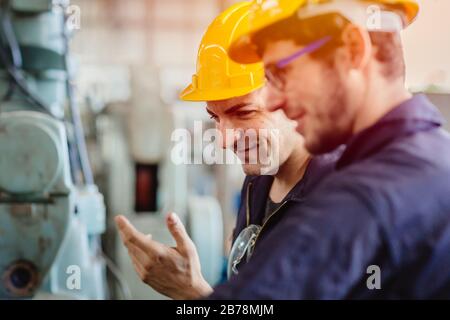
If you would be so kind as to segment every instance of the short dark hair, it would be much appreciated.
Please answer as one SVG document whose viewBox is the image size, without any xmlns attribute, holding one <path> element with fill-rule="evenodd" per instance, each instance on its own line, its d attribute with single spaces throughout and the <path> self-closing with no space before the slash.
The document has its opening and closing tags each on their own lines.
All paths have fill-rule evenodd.
<svg viewBox="0 0 450 320">
<path fill-rule="evenodd" d="M 334 50 L 343 44 L 341 34 L 350 21 L 338 13 L 331 13 L 303 19 L 299 19 L 296 14 L 288 18 L 267 27 L 252 36 L 252 41 L 258 46 L 258 53 L 261 57 L 269 42 L 291 39 L 300 45 L 306 45 L 325 37 L 331 36 L 332 40 L 318 50 L 311 54 L 312 58 L 319 59 L 328 64 L 332 65 L 333 61 L 332 57 Z M 369 32 L 371 41 L 376 49 L 376 58 L 383 66 L 382 72 L 385 77 L 391 79 L 400 77 L 404 77 L 405 69 L 401 39 L 399 33 L 385 32 Z"/>
</svg>

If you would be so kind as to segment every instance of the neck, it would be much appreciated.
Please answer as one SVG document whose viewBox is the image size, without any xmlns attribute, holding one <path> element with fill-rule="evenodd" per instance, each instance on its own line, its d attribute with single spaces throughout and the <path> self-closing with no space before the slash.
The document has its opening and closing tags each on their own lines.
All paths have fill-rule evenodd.
<svg viewBox="0 0 450 320">
<path fill-rule="evenodd" d="M 403 102 L 411 98 L 412 96 L 405 88 L 402 79 L 392 82 L 384 79 L 382 80 L 377 79 L 377 81 L 372 81 L 373 86 L 367 92 L 363 103 L 363 107 L 359 109 L 353 128 L 353 134 L 357 133 L 373 125 L 385 115 Z"/>
<path fill-rule="evenodd" d="M 289 192 L 303 177 L 311 157 L 303 148 L 296 148 L 284 163 L 280 166 L 279 170 L 275 176 L 274 174 L 274 179 L 270 193 L 270 198 L 273 200 L 271 201 L 280 202 Z"/>
</svg>

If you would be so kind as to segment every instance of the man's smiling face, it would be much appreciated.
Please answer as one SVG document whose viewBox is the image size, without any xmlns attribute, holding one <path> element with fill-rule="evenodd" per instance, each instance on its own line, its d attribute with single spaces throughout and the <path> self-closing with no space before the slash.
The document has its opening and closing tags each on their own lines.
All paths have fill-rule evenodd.
<svg viewBox="0 0 450 320">
<path fill-rule="evenodd" d="M 301 136 L 295 132 L 295 122 L 288 119 L 282 111 L 270 112 L 265 108 L 266 100 L 266 89 L 264 88 L 244 96 L 235 98 L 218 101 L 211 101 L 207 102 L 207 111 L 216 123 L 216 128 L 220 131 L 222 139 L 219 146 L 232 150 L 241 159 L 244 172 L 248 175 L 259 175 L 263 172 L 277 171 L 279 166 L 283 164 L 292 152 L 293 149 L 301 147 Z M 264 155 L 265 158 L 262 162 L 261 155 Z M 229 130 L 234 130 L 231 136 Z"/>
</svg>

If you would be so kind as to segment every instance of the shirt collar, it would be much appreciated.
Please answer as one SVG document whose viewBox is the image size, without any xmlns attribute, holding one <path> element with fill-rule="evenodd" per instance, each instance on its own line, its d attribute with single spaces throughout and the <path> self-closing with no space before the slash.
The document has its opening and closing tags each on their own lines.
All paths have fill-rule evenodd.
<svg viewBox="0 0 450 320">
<path fill-rule="evenodd" d="M 366 158 L 374 154 L 387 144 L 397 138 L 422 131 L 426 131 L 442 125 L 444 121 L 440 113 L 437 109 L 428 99 L 425 95 L 419 94 L 402 103 L 389 112 L 373 125 L 357 134 L 352 137 L 347 144 L 347 148 L 338 162 L 335 168 L 340 169 L 350 164 Z"/>
<path fill-rule="evenodd" d="M 335 160 L 332 163 L 333 154 L 331 153 L 327 156 L 331 159 L 324 159 L 325 156 L 314 157 L 310 159 L 303 176 L 288 193 L 281 202 L 295 200 L 303 199 L 311 187 L 312 189 L 314 182 L 319 181 L 322 171 L 326 171 L 325 164 L 331 165 L 336 162 L 337 156 L 333 156 Z M 254 185 L 252 189 L 252 194 L 256 200 L 252 202 L 258 202 L 261 207 L 266 205 L 270 190 L 274 180 L 274 176 L 263 175 L 259 176 L 252 176 L 251 181 Z M 343 153 L 340 150 L 340 153 L 335 152 L 338 154 Z"/>
</svg>

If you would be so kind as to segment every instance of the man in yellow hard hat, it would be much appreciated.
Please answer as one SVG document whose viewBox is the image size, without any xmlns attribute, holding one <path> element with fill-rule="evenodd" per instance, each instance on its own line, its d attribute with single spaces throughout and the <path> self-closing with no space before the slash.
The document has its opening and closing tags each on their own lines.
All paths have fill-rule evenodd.
<svg viewBox="0 0 450 320">
<path fill-rule="evenodd" d="M 232 44 L 229 53 L 236 62 L 245 63 L 263 60 L 267 76 L 271 83 L 267 91 L 271 110 L 283 109 L 289 117 L 297 122 L 297 130 L 304 135 L 306 148 L 315 155 L 330 151 L 342 143 L 348 146 L 333 171 L 301 206 L 291 205 L 274 231 L 260 246 L 250 261 L 235 278 L 215 290 L 211 299 L 255 299 L 259 298 L 312 299 L 409 299 L 450 298 L 450 135 L 441 128 L 443 117 L 424 95 L 412 96 L 405 88 L 405 68 L 400 31 L 414 20 L 418 12 L 418 4 L 411 0 L 255 0 L 249 20 L 249 30 Z M 269 99 L 272 94 L 277 96 L 276 102 Z"/>
<path fill-rule="evenodd" d="M 241 202 L 233 237 L 235 241 L 229 259 L 228 275 L 234 277 L 250 258 L 253 251 L 258 251 L 258 245 L 275 229 L 279 221 L 283 219 L 284 210 L 293 203 L 302 202 L 321 180 L 325 176 L 332 171 L 339 152 L 311 159 L 303 146 L 303 138 L 295 129 L 295 122 L 288 119 L 282 111 L 271 112 L 266 109 L 265 80 L 263 64 L 259 62 L 248 65 L 242 65 L 234 62 L 227 56 L 227 49 L 232 40 L 246 28 L 249 10 L 251 3 L 244 2 L 232 6 L 216 18 L 205 34 L 199 49 L 197 63 L 197 72 L 192 79 L 192 83 L 181 93 L 181 99 L 188 101 L 204 101 L 207 105 L 206 110 L 214 120 L 220 137 L 220 147 L 231 149 L 241 160 L 243 169 L 247 176 L 242 189 Z M 121 216 L 117 221 L 123 239 L 141 279 L 160 292 L 173 298 L 197 298 L 208 295 L 212 290 L 201 275 L 199 260 L 195 247 L 178 218 L 172 214 L 168 216 L 168 226 L 177 243 L 176 249 L 166 247 L 141 234 Z M 270 134 L 258 134 L 263 130 L 268 130 Z M 261 153 L 266 154 L 265 162 Z M 278 99 L 272 94 L 272 100 Z M 256 132 L 256 136 L 247 133 Z M 255 161 L 251 161 L 253 154 Z"/>
</svg>

